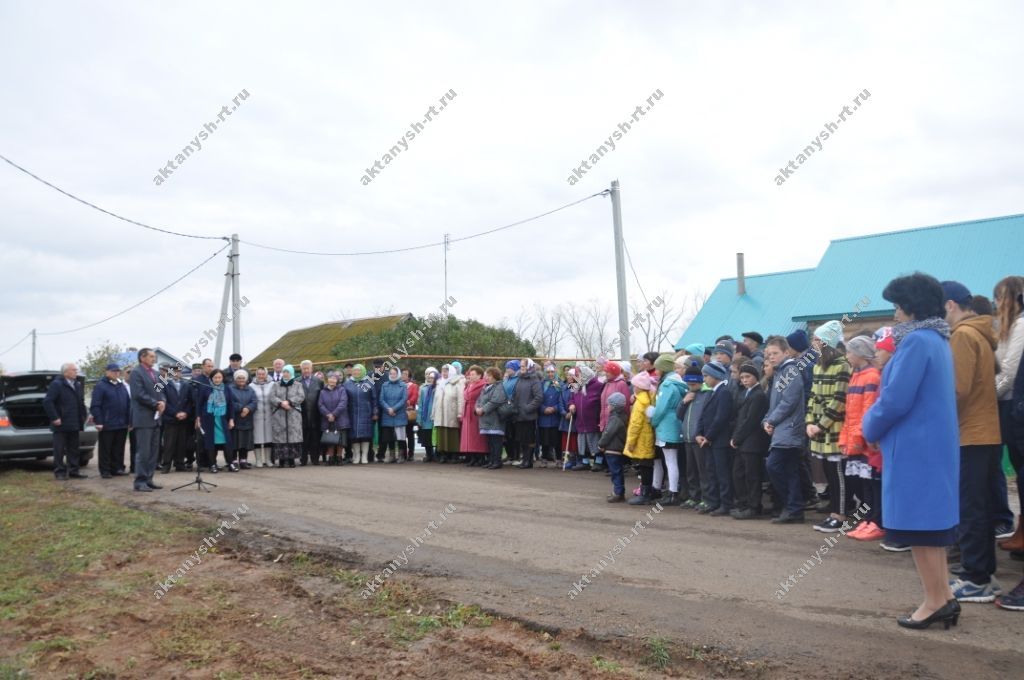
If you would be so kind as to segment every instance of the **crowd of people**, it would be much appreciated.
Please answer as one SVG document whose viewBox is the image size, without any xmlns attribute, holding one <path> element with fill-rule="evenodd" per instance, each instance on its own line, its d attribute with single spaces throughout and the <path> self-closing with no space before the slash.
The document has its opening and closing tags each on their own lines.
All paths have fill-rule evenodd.
<svg viewBox="0 0 1024 680">
<path fill-rule="evenodd" d="M 375 359 L 372 376 L 361 363 L 323 374 L 304 360 L 297 371 L 282 359 L 249 373 L 236 353 L 224 370 L 207 358 L 187 381 L 177 366 L 154 369 L 155 355 L 145 348 L 126 385 L 113 363 L 94 392 L 90 411 L 100 433 L 99 468 L 104 479 L 124 473 L 125 436 L 131 430 L 136 491 L 153 491 L 155 470 L 228 469 L 412 462 L 416 439 L 424 450 L 423 462 L 498 470 L 510 464 L 519 469 L 554 466 L 563 470 L 606 472 L 612 483 L 608 503 L 670 505 L 714 518 L 767 519 L 778 525 L 803 525 L 807 511 L 822 513 L 812 529 L 875 542 L 892 552 L 911 551 L 925 591 L 924 603 L 898 623 L 909 628 L 957 625 L 961 602 L 997 602 L 1002 608 L 1024 612 L 1024 581 L 1005 593 L 995 580 L 997 543 L 1015 557 L 1024 558 L 1024 529 L 1011 513 L 1001 460 L 1004 445 L 1018 474 L 1024 471 L 1024 277 L 1010 276 L 997 283 L 993 303 L 958 284 L 919 273 L 890 281 L 882 296 L 895 305 L 894 324 L 847 338 L 845 319 L 828 321 L 812 331 L 768 336 L 752 331 L 666 353 L 648 352 L 638 360 L 539 365 L 531 358 L 508 360 L 502 369 L 452 362 L 425 369 L 422 385 L 407 371 Z M 813 482 L 812 465 L 821 469 L 827 482 L 821 493 Z M 633 470 L 640 484 L 633 490 L 626 479 Z M 67 470 L 55 454 L 58 478 Z"/>
</svg>

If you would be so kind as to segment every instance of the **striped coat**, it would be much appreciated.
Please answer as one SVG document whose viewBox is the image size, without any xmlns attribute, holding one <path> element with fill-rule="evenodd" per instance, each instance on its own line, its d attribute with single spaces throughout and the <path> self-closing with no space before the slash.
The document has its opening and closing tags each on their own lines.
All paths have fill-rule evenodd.
<svg viewBox="0 0 1024 680">
<path fill-rule="evenodd" d="M 826 366 L 823 360 L 816 364 L 813 371 L 811 394 L 808 400 L 805 423 L 809 425 L 814 424 L 823 430 L 808 442 L 811 453 L 821 457 L 840 455 L 839 440 L 845 417 L 847 391 L 850 378 L 850 367 L 844 356 L 839 356 Z"/>
<path fill-rule="evenodd" d="M 863 417 L 877 398 L 880 387 L 880 371 L 872 365 L 852 372 L 847 391 L 845 417 L 839 440 L 839 444 L 849 456 L 862 455 L 866 456 L 869 464 L 876 469 L 881 469 L 881 452 L 876 448 L 871 448 L 865 440 L 862 431 Z"/>
</svg>

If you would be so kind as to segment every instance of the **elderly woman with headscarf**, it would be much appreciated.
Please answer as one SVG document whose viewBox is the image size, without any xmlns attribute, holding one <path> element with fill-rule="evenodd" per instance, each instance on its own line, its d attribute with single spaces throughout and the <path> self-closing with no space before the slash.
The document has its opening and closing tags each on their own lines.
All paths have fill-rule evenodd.
<svg viewBox="0 0 1024 680">
<path fill-rule="evenodd" d="M 229 471 L 238 471 L 237 467 L 232 460 L 233 453 L 232 430 L 234 423 L 232 417 L 233 403 L 230 391 L 224 383 L 224 372 L 220 369 L 214 369 L 210 376 L 210 389 L 200 389 L 197 395 L 196 428 L 200 431 L 206 451 L 210 452 L 210 472 L 217 472 L 216 457 L 217 450 L 223 451 L 226 464 Z"/>
<path fill-rule="evenodd" d="M 563 381 L 560 391 L 559 413 L 561 417 L 558 425 L 561 447 L 563 453 L 562 466 L 563 470 L 571 469 L 575 464 L 578 451 L 574 414 L 569 408 L 572 403 L 572 398 L 579 386 L 576 369 L 570 366 L 563 365 Z"/>
<path fill-rule="evenodd" d="M 419 390 L 418 411 L 418 438 L 425 451 L 424 463 L 436 462 L 433 441 L 433 430 L 434 426 L 433 415 L 433 405 L 436 394 L 436 381 L 439 374 L 436 368 L 428 367 L 425 371 L 425 383 Z"/>
<path fill-rule="evenodd" d="M 533 460 L 535 452 L 537 421 L 540 406 L 543 399 L 541 384 L 541 378 L 537 365 L 532 359 L 524 358 L 521 363 L 520 375 L 514 391 L 512 400 L 515 408 L 515 439 L 518 444 L 522 461 L 518 469 L 529 469 L 533 467 Z"/>
<path fill-rule="evenodd" d="M 484 369 L 477 365 L 471 365 L 466 373 L 466 386 L 464 392 L 464 404 L 461 424 L 460 441 L 460 450 L 466 458 L 465 465 L 472 467 L 481 467 L 487 464 L 488 444 L 486 435 L 481 432 L 480 416 L 477 412 L 477 402 L 486 385 L 484 378 Z"/>
<path fill-rule="evenodd" d="M 435 428 L 438 432 L 437 446 L 441 464 L 455 462 L 460 450 L 460 428 L 464 405 L 465 378 L 461 374 L 461 365 L 458 361 L 442 366 L 442 378 L 443 386 L 439 387 L 434 400 L 433 417 Z"/>
<path fill-rule="evenodd" d="M 579 361 L 577 368 L 580 378 L 581 387 L 574 394 L 570 409 L 574 414 L 576 429 L 578 433 L 578 460 L 571 470 L 578 471 L 591 469 L 591 460 L 596 461 L 598 452 L 600 411 L 603 386 L 592 368 Z"/>
<path fill-rule="evenodd" d="M 343 383 L 347 394 L 347 406 L 350 425 L 350 438 L 353 464 L 370 464 L 369 453 L 373 437 L 375 418 L 379 413 L 372 382 L 368 376 L 364 364 L 353 365 L 351 377 Z"/>
<path fill-rule="evenodd" d="M 519 460 L 520 456 L 519 445 L 516 439 L 515 414 L 498 413 L 504 424 L 506 434 L 504 447 L 507 453 L 507 457 L 510 462 Z M 521 360 L 513 359 L 506 362 L 504 376 L 502 382 L 502 387 L 506 397 L 506 401 L 511 404 L 519 377 L 521 366 Z"/>
<path fill-rule="evenodd" d="M 253 416 L 253 439 L 256 467 L 270 467 L 273 462 L 270 452 L 272 444 L 271 411 L 269 400 L 269 396 L 273 383 L 269 378 L 267 370 L 261 367 L 256 370 L 256 375 L 250 386 L 256 398 L 256 405 Z"/>
<path fill-rule="evenodd" d="M 348 394 L 344 387 L 339 383 L 340 375 L 337 371 L 332 371 L 327 375 L 326 384 L 319 392 L 318 407 L 321 417 L 321 428 L 324 433 L 338 433 L 338 444 L 325 445 L 324 455 L 326 464 L 335 465 L 341 465 L 341 453 L 347 444 L 350 424 L 348 410 Z"/>
<path fill-rule="evenodd" d="M 254 414 L 258 407 L 258 399 L 255 392 L 248 384 L 249 376 L 245 369 L 238 368 L 232 373 L 233 383 L 229 388 L 233 403 L 232 410 L 234 423 L 232 460 L 242 469 L 247 469 L 251 467 L 247 459 L 248 451 L 254 448 Z"/>
<path fill-rule="evenodd" d="M 560 442 L 559 433 L 559 424 L 561 417 L 562 384 L 557 377 L 557 370 L 554 364 L 548 362 L 544 369 L 545 377 L 541 385 L 542 399 L 537 422 L 541 455 L 540 459 L 542 467 L 546 467 L 548 462 L 555 461 Z"/>
<path fill-rule="evenodd" d="M 408 423 L 406 408 L 408 401 L 408 387 L 401 377 L 400 369 L 396 366 L 389 368 L 387 380 L 383 384 L 380 390 L 379 404 L 380 410 L 380 451 L 387 451 L 387 463 L 406 463 L 407 450 L 406 427 Z M 395 452 L 396 444 L 398 449 L 398 456 L 396 460 Z"/>
<path fill-rule="evenodd" d="M 300 454 L 302 442 L 302 409 L 304 408 L 305 392 L 302 384 L 296 381 L 294 368 L 290 364 L 283 367 L 281 380 L 275 383 L 271 389 L 269 397 L 273 443 L 278 466 L 282 468 L 286 465 L 291 468 L 295 468 L 295 459 Z"/>
</svg>

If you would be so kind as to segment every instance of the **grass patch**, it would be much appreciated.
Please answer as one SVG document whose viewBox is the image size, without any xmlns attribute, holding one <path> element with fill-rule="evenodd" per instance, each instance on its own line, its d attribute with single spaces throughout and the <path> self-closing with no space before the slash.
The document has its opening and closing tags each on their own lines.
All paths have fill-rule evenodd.
<svg viewBox="0 0 1024 680">
<path fill-rule="evenodd" d="M 493 623 L 493 619 L 484 613 L 478 606 L 472 605 L 454 605 L 443 615 L 444 625 L 456 629 L 460 629 L 469 625 L 476 627 L 488 627 Z"/>
<path fill-rule="evenodd" d="M 645 665 L 660 670 L 666 669 L 671 664 L 671 656 L 668 647 L 669 641 L 661 637 L 651 637 L 646 640 L 648 652 L 641 662 Z"/>
<path fill-rule="evenodd" d="M 622 670 L 622 666 L 616 662 L 607 660 L 599 656 L 595 656 L 592 660 L 594 667 L 602 672 L 617 673 Z"/>
</svg>

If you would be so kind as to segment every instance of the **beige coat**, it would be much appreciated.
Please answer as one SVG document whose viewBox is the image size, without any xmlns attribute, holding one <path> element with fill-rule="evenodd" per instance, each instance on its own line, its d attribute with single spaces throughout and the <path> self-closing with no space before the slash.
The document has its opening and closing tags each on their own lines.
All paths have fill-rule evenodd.
<svg viewBox="0 0 1024 680">
<path fill-rule="evenodd" d="M 435 395 L 433 407 L 433 418 L 435 427 L 457 428 L 460 426 L 459 417 L 463 413 L 464 403 L 465 377 L 455 372 L 456 368 L 450 368 L 449 377 L 440 393 Z"/>
</svg>

